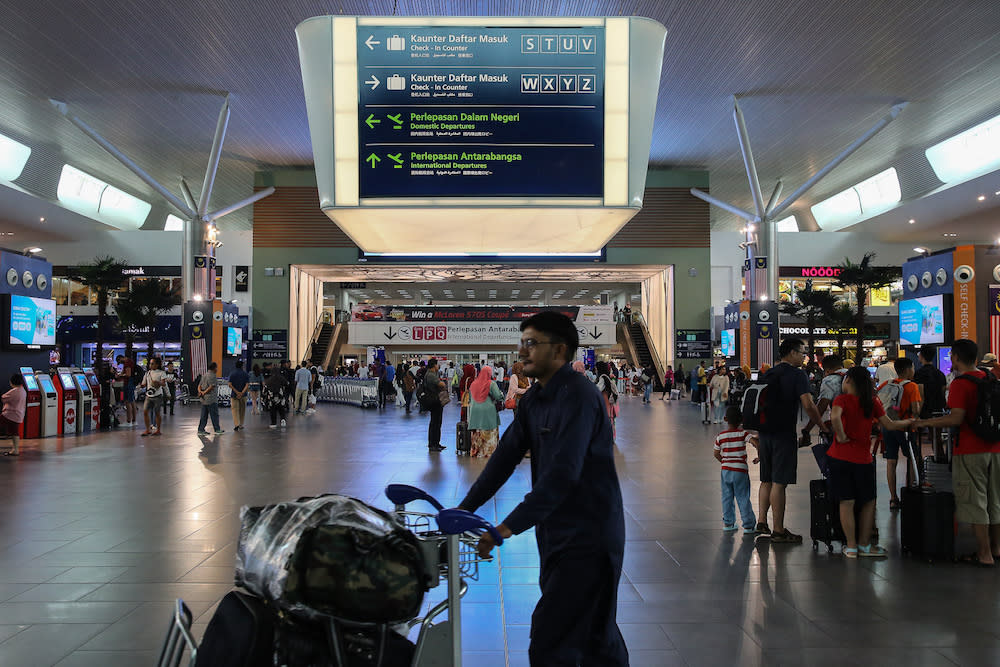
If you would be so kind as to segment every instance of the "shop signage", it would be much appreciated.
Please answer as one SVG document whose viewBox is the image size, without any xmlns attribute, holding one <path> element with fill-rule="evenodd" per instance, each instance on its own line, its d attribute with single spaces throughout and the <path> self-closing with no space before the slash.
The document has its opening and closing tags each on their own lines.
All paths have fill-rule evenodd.
<svg viewBox="0 0 1000 667">
<path fill-rule="evenodd" d="M 840 267 L 828 266 L 793 267 L 783 266 L 779 268 L 779 277 L 804 278 L 824 277 L 837 278 L 842 270 Z"/>
<path fill-rule="evenodd" d="M 454 307 L 418 306 L 377 306 L 361 304 L 352 307 L 352 322 L 371 322 L 384 321 L 407 322 L 440 321 L 490 321 L 519 322 L 539 312 L 546 311 L 555 311 L 563 313 L 578 323 L 613 323 L 613 307 L 609 305 L 554 307 L 516 307 L 508 306 L 486 307 L 470 307 L 458 306 Z"/>
<path fill-rule="evenodd" d="M 235 292 L 247 292 L 249 289 L 249 279 L 250 277 L 249 266 L 243 265 L 236 265 L 234 268 Z"/>
<path fill-rule="evenodd" d="M 392 26 L 358 26 L 359 137 L 360 197 L 492 196 L 603 197 L 604 83 L 604 31 L 602 27 L 521 28 L 470 26 L 428 27 Z"/>
<path fill-rule="evenodd" d="M 367 283 L 365 282 L 339 282 L 340 289 L 367 289 Z"/>
<path fill-rule="evenodd" d="M 857 327 L 820 327 L 812 327 L 812 336 L 857 336 Z M 890 324 L 883 322 L 865 323 L 865 338 L 885 339 L 890 336 Z M 780 327 L 780 336 L 810 336 L 810 329 L 804 325 L 789 325 Z"/>
<path fill-rule="evenodd" d="M 421 323 L 381 321 L 377 322 L 351 322 L 349 329 L 349 344 L 362 346 L 375 345 L 412 345 L 435 344 L 480 345 L 504 345 L 516 347 L 520 341 L 521 333 L 518 321 L 476 322 L 431 322 Z M 578 323 L 577 328 L 581 345 L 614 345 L 616 341 L 614 322 L 600 324 L 594 323 L 585 325 Z"/>
</svg>

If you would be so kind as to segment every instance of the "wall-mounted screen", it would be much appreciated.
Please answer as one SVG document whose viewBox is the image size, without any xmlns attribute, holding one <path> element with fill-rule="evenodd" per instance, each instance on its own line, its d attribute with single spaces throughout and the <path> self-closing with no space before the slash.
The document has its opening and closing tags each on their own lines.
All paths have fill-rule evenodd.
<svg viewBox="0 0 1000 667">
<path fill-rule="evenodd" d="M 242 327 L 226 327 L 226 355 L 231 356 L 239 356 L 242 352 Z"/>
<path fill-rule="evenodd" d="M 56 313 L 55 301 L 51 299 L 36 298 L 17 295 L 11 295 L 8 322 L 8 344 L 14 346 L 55 346 Z"/>
<path fill-rule="evenodd" d="M 950 346 L 942 346 L 937 348 L 937 366 L 939 370 L 947 376 L 952 371 L 951 351 Z"/>
<path fill-rule="evenodd" d="M 899 324 L 901 345 L 907 345 L 944 344 L 946 336 L 946 317 L 947 309 L 944 302 L 945 294 L 899 301 Z"/>
<path fill-rule="evenodd" d="M 736 356 L 736 338 L 737 330 L 733 329 L 725 329 L 721 331 L 721 352 L 724 357 L 732 357 Z"/>
</svg>

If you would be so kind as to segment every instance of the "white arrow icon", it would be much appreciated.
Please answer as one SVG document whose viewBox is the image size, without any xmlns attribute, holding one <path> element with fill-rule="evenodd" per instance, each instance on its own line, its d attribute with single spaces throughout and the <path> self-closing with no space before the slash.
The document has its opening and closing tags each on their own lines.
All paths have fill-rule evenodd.
<svg viewBox="0 0 1000 667">
<path fill-rule="evenodd" d="M 371 50 L 375 50 L 373 45 L 377 45 L 382 43 L 379 41 L 374 39 L 371 34 L 364 43 Z"/>
<path fill-rule="evenodd" d="M 380 81 L 376 76 L 372 75 L 369 80 L 364 81 L 366 84 L 371 86 L 371 90 L 373 91 L 380 85 Z"/>
<path fill-rule="evenodd" d="M 247 277 L 247 273 L 242 271 L 238 273 L 236 277 L 239 282 L 243 282 L 245 281 Z"/>
</svg>

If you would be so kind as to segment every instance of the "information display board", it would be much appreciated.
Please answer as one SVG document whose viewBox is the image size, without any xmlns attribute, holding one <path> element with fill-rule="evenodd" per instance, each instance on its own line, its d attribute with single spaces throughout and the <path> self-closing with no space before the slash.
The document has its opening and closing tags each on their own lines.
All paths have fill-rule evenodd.
<svg viewBox="0 0 1000 667">
<path fill-rule="evenodd" d="M 945 294 L 900 301 L 898 306 L 900 339 L 902 345 L 941 344 L 945 342 L 946 334 L 946 313 Z"/>
<path fill-rule="evenodd" d="M 360 197 L 364 198 L 413 197 L 603 197 L 604 178 L 604 88 L 605 32 L 601 26 L 572 27 L 394 26 L 364 26 L 358 28 L 359 142 Z"/>
<path fill-rule="evenodd" d="M 55 337 L 56 323 L 55 319 L 56 309 L 54 300 L 14 295 L 10 295 L 8 345 L 17 346 L 55 346 Z"/>
<path fill-rule="evenodd" d="M 707 329 L 685 330 L 677 329 L 675 338 L 676 358 L 682 359 L 712 358 L 712 348 L 711 331 Z"/>
<path fill-rule="evenodd" d="M 728 358 L 736 356 L 736 340 L 738 330 L 734 329 L 723 329 L 721 332 L 721 355 Z"/>
<path fill-rule="evenodd" d="M 253 331 L 252 350 L 252 358 L 259 359 L 282 360 L 287 358 L 288 353 L 287 330 L 259 329 Z"/>
</svg>

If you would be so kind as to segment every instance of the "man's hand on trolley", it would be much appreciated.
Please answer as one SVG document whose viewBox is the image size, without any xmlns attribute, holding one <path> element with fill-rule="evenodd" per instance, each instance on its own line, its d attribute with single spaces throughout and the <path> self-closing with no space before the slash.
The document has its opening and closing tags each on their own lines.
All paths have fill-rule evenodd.
<svg viewBox="0 0 1000 667">
<path fill-rule="evenodd" d="M 490 557 L 491 552 L 497 545 L 489 532 L 485 531 L 481 534 L 477 548 L 478 553 L 481 558 L 486 558 Z M 505 540 L 513 535 L 512 531 L 503 524 L 498 524 L 496 528 L 500 535 Z"/>
</svg>

